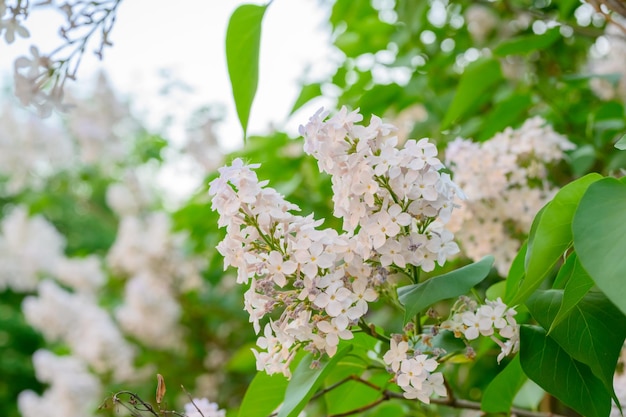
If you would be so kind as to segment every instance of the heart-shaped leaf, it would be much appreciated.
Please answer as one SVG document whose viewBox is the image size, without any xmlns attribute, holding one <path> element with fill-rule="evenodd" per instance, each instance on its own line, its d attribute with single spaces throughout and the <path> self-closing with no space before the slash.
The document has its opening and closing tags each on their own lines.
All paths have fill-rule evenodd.
<svg viewBox="0 0 626 417">
<path fill-rule="evenodd" d="M 626 258 L 625 254 L 626 242 L 626 184 L 614 178 L 605 178 L 590 186 L 582 198 L 573 220 L 572 230 L 575 249 L 581 264 L 593 279 L 596 284 L 621 311 L 626 314 L 626 286 L 623 281 L 626 276 Z"/>
<path fill-rule="evenodd" d="M 520 363 L 526 375 L 544 389 L 564 403 L 586 417 L 608 417 L 611 407 L 611 397 L 601 381 L 594 375 L 588 366 L 571 358 L 541 327 L 536 326 L 522 325 L 520 331 L 521 342 L 520 353 Z"/>
</svg>

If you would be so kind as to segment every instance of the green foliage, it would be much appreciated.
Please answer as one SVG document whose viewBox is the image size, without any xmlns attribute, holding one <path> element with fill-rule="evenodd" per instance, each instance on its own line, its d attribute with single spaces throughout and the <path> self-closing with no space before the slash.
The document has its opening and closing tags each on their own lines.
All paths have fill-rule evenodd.
<svg viewBox="0 0 626 417">
<path fill-rule="evenodd" d="M 285 396 L 284 392 L 288 384 L 288 380 L 282 375 L 268 375 L 263 372 L 258 372 L 248 387 L 240 407 L 238 416 L 243 417 L 265 417 L 272 413 L 284 400 Z"/>
<path fill-rule="evenodd" d="M 524 325 L 521 328 L 521 337 L 524 343 L 520 350 L 520 363 L 526 375 L 547 391 L 582 415 L 592 417 L 608 416 L 611 406 L 611 398 L 603 384 L 592 372 L 588 366 L 572 358 L 556 341 L 546 334 L 545 329 L 536 326 Z"/>
<path fill-rule="evenodd" d="M 483 397 L 481 403 L 481 410 L 490 413 L 506 413 L 512 408 L 514 399 L 519 391 L 527 380 L 527 376 L 523 372 L 518 355 L 491 381 L 491 382 L 483 393 Z"/>
<path fill-rule="evenodd" d="M 493 256 L 487 256 L 478 262 L 465 266 L 445 274 L 435 277 L 429 279 L 424 282 L 398 288 L 398 298 L 405 308 L 405 323 L 412 319 L 415 315 L 423 311 L 430 306 L 439 301 L 456 297 L 467 293 L 475 286 L 487 277 L 493 265 L 494 261 Z"/>
<path fill-rule="evenodd" d="M 572 229 L 574 238 L 574 246 L 582 266 L 593 279 L 595 283 L 622 312 L 626 314 L 626 288 L 623 284 L 623 279 L 626 274 L 626 259 L 623 255 L 626 244 L 626 214 L 622 208 L 626 207 L 626 184 L 613 178 L 605 178 L 591 185 L 581 200 L 573 220 Z"/>
<path fill-rule="evenodd" d="M 510 303 L 514 305 L 524 301 L 538 288 L 557 262 L 565 253 L 572 243 L 571 222 L 580 199 L 589 185 L 602 177 L 597 174 L 590 174 L 563 187 L 554 198 L 540 213 L 535 219 L 530 233 L 526 255 L 525 276 L 521 282 L 514 296 L 510 298 Z"/>
<path fill-rule="evenodd" d="M 245 4 L 238 7 L 233 13 L 230 19 L 226 35 L 226 52 L 229 75 L 238 116 L 242 127 L 245 141 L 250 112 L 258 84 L 260 44 L 262 20 L 268 5 L 261 6 Z"/>
</svg>

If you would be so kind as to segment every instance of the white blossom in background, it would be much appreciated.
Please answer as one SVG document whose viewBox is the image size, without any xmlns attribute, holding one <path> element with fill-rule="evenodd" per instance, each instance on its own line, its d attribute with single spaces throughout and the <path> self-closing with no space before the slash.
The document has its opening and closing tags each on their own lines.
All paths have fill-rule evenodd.
<svg viewBox="0 0 626 417">
<path fill-rule="evenodd" d="M 105 283 L 106 279 L 100 258 L 94 255 L 90 255 L 82 258 L 61 258 L 57 263 L 53 275 L 59 283 L 63 284 L 71 288 L 76 292 L 95 296 L 98 290 Z"/>
<path fill-rule="evenodd" d="M 71 167 L 73 163 L 71 154 L 75 151 L 71 140 L 58 125 L 53 124 L 48 120 L 44 121 L 34 115 L 24 111 L 18 111 L 10 103 L 4 102 L 0 111 L 0 179 L 7 178 L 7 191 L 12 194 L 16 193 L 29 186 L 38 188 L 43 179 L 52 173 Z"/>
<path fill-rule="evenodd" d="M 26 207 L 16 207 L 0 222 L 0 291 L 8 288 L 17 292 L 31 292 L 36 289 L 41 276 L 54 273 L 60 261 L 64 259 L 63 251 L 65 246 L 65 239 L 54 227 L 40 215 L 29 217 Z"/>
<path fill-rule="evenodd" d="M 126 284 L 124 291 L 124 297 L 123 304 L 115 310 L 115 317 L 125 333 L 132 336 L 148 346 L 159 349 L 171 349 L 181 347 L 182 339 L 182 332 L 178 325 L 179 320 L 182 313 L 182 309 L 170 290 L 166 281 L 148 271 L 146 271 L 132 277 Z"/>
<path fill-rule="evenodd" d="M 172 287 L 175 286 L 185 291 L 197 288 L 202 284 L 200 273 L 204 264 L 203 260 L 188 256 L 185 246 L 186 235 L 182 233 L 173 233 L 171 220 L 166 212 L 152 212 L 142 216 L 126 216 L 121 219 L 116 239 L 107 256 L 107 263 L 115 272 L 130 276 L 140 274 L 146 271 L 150 271 L 162 279 L 164 283 Z"/>
<path fill-rule="evenodd" d="M 613 23 L 609 23 L 606 28 L 605 35 L 599 38 L 590 55 L 590 60 L 588 64 L 589 72 L 595 75 L 602 75 L 614 77 L 614 83 L 607 78 L 591 78 L 590 85 L 594 92 L 602 99 L 607 100 L 618 98 L 626 102 L 626 69 L 624 63 L 626 60 L 626 33 L 619 27 Z M 626 19 L 616 18 L 620 24 L 626 23 Z"/>
<path fill-rule="evenodd" d="M 70 94 L 66 100 L 71 109 L 65 116 L 68 134 L 78 141 L 79 159 L 82 164 L 91 165 L 98 165 L 104 168 L 112 164 L 124 163 L 130 153 L 131 142 L 127 139 L 138 135 L 138 127 L 130 115 L 130 110 L 127 103 L 122 102 L 114 93 L 108 79 L 101 73 L 98 77 L 93 90 L 85 97 L 74 97 Z"/>
<path fill-rule="evenodd" d="M 199 398 L 194 398 L 192 402 L 185 404 L 185 408 L 184 413 L 186 417 L 225 417 L 226 415 L 225 410 L 220 410 L 218 404 L 211 402 L 205 398 L 197 399 Z"/>
<path fill-rule="evenodd" d="M 557 133 L 542 118 L 536 117 L 526 121 L 519 129 L 508 128 L 487 141 L 479 143 L 459 138 L 450 143 L 446 149 L 446 162 L 453 174 L 454 181 L 462 188 L 467 197 L 466 201 L 460 203 L 461 208 L 456 210 L 448 227 L 454 232 L 464 254 L 475 262 L 488 254 L 495 255 L 497 271 L 506 277 L 511 263 L 518 251 L 524 236 L 530 228 L 535 215 L 555 194 L 556 188 L 549 182 L 547 166 L 558 162 L 565 157 L 565 151 L 573 149 L 574 145 L 563 136 Z"/>
<path fill-rule="evenodd" d="M 71 350 L 73 355 L 79 358 L 87 364 L 96 372 L 102 374 L 110 371 L 117 381 L 131 380 L 135 373 L 133 363 L 135 354 L 133 348 L 124 338 L 115 323 L 106 311 L 98 305 L 93 298 L 87 295 L 67 292 L 52 281 L 46 280 L 39 285 L 37 296 L 29 296 L 24 299 L 22 307 L 26 320 L 31 326 L 41 332 L 47 341 L 65 343 Z"/>
<path fill-rule="evenodd" d="M 75 356 L 58 356 L 46 350 L 37 350 L 33 356 L 33 362 L 37 379 L 49 385 L 41 396 L 33 391 L 24 391 L 19 394 L 18 405 L 22 417 L 81 417 L 92 415 L 102 400 L 102 389 L 99 379 L 90 372 L 86 363 Z"/>
<path fill-rule="evenodd" d="M 213 196 L 213 207 L 220 215 L 218 225 L 227 228 L 227 237 L 217 246 L 227 265 L 238 269 L 237 282 L 251 285 L 244 297 L 244 304 L 257 333 L 263 331 L 257 341 L 259 350 L 254 350 L 258 370 L 290 376 L 289 364 L 300 346 L 317 354 L 335 355 L 340 340 L 352 339 L 352 329 L 368 311 L 368 304 L 376 299 L 389 274 L 402 271 L 410 264 L 428 271 L 459 251 L 445 225 L 453 209 L 453 199 L 461 192 L 447 175 L 440 172 L 444 165 L 437 159 L 437 149 L 426 139 L 410 140 L 399 150 L 393 126 L 385 124 L 374 115 L 368 126 L 358 124 L 363 118 L 357 111 L 349 113 L 345 108 L 325 122 L 327 114 L 319 110 L 301 130 L 305 140 L 305 151 L 317 158 L 320 169 L 332 175 L 335 215 L 343 219 L 344 234 L 331 229 L 319 230 L 321 221 L 293 214 L 298 208 L 258 178 L 253 170 L 259 165 L 246 165 L 238 158 L 231 165 L 219 169 L 220 176 L 211 183 L 209 192 Z M 262 318 L 279 308 L 281 316 L 261 326 Z"/>
<path fill-rule="evenodd" d="M 499 19 L 497 15 L 492 11 L 490 7 L 476 3 L 477 4 L 472 4 L 465 10 L 465 19 L 467 23 L 467 30 L 474 41 L 478 44 L 484 44 L 490 34 L 498 27 Z"/>
</svg>

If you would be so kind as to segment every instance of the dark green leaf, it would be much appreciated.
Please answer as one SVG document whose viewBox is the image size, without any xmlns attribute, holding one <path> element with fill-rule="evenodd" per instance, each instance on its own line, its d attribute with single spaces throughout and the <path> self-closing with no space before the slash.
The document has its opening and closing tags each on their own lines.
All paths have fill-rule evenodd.
<svg viewBox="0 0 626 417">
<path fill-rule="evenodd" d="M 340 360 L 352 349 L 352 345 L 347 345 L 337 351 L 335 355 L 327 360 L 322 362 L 317 368 L 311 370 L 311 365 L 314 357 L 310 354 L 304 357 L 295 370 L 285 392 L 284 398 L 284 402 L 279 411 L 278 417 L 295 417 L 301 412 L 325 378 L 335 367 Z"/>
<path fill-rule="evenodd" d="M 537 326 L 522 325 L 520 331 L 521 340 L 520 355 L 520 362 L 525 374 L 545 390 L 582 415 L 589 417 L 608 417 L 611 407 L 611 397 L 600 380 L 594 376 L 590 368 L 586 365 L 575 360 L 570 356 L 550 337 L 546 335 L 545 330 Z"/>
<path fill-rule="evenodd" d="M 494 261 L 493 256 L 486 256 L 478 262 L 471 264 L 445 274 L 431 278 L 422 283 L 401 287 L 397 289 L 400 302 L 405 306 L 405 323 L 418 313 L 424 310 L 433 304 L 439 301 L 460 296 L 467 293 L 472 288 L 487 277 L 493 265 Z"/>
<path fill-rule="evenodd" d="M 580 263 L 575 253 L 569 256 L 566 263 L 562 269 L 566 267 L 567 265 L 572 264 L 570 277 L 565 286 L 563 295 L 563 299 L 558 312 L 551 325 L 548 332 L 549 333 L 562 321 L 583 298 L 594 285 L 592 278 L 589 276 Z"/>
<path fill-rule="evenodd" d="M 321 96 L 322 93 L 321 89 L 321 85 L 318 83 L 315 83 L 302 86 L 300 93 L 290 112 L 290 115 L 294 113 L 301 107 L 312 99 L 316 97 Z"/>
<path fill-rule="evenodd" d="M 589 186 L 603 177 L 594 173 L 581 178 L 563 187 L 555 196 L 551 202 L 546 205 L 539 217 L 535 219 L 529 238 L 526 259 L 525 276 L 509 304 L 514 305 L 524 302 L 533 291 L 537 289 L 552 270 L 557 261 L 562 257 L 567 249 L 571 246 L 572 236 L 571 223 L 579 201 Z"/>
<path fill-rule="evenodd" d="M 623 281 L 626 276 L 626 257 L 623 252 L 626 247 L 626 185 L 614 178 L 605 178 L 590 186 L 582 198 L 573 220 L 573 232 L 574 246 L 581 264 L 593 279 L 596 284 L 606 295 L 622 312 L 626 313 L 626 286 Z"/>
<path fill-rule="evenodd" d="M 246 139 L 250 112 L 258 84 L 261 29 L 262 20 L 267 6 L 244 4 L 239 7 L 233 12 L 228 25 L 226 37 L 226 53 L 228 70 L 238 117 Z"/>
<path fill-rule="evenodd" d="M 467 67 L 461 77 L 456 93 L 452 102 L 442 123 L 441 128 L 446 129 L 453 123 L 466 114 L 485 93 L 499 83 L 502 78 L 502 74 L 499 61 L 492 59 L 486 59 L 475 62 Z"/>
<path fill-rule="evenodd" d="M 517 393 L 523 385 L 527 379 L 520 365 L 519 354 L 513 358 L 513 359 L 491 382 L 484 391 L 481 403 L 481 410 L 491 413 L 505 412 L 509 412 L 512 406 Z"/>
<path fill-rule="evenodd" d="M 616 307 L 600 292 L 587 293 L 572 309 L 559 325 L 551 326 L 563 302 L 563 290 L 537 291 L 526 303 L 532 316 L 545 328 L 553 327 L 550 336 L 570 356 L 577 361 L 589 366 L 593 373 L 604 385 L 607 392 L 613 393 L 613 378 L 618 359 L 626 334 L 626 319 Z"/>
<path fill-rule="evenodd" d="M 560 27 L 557 26 L 548 30 L 544 33 L 540 35 L 528 35 L 506 40 L 495 47 L 493 51 L 495 55 L 503 57 L 509 55 L 526 54 L 538 50 L 545 49 L 561 38 L 560 31 Z"/>
</svg>

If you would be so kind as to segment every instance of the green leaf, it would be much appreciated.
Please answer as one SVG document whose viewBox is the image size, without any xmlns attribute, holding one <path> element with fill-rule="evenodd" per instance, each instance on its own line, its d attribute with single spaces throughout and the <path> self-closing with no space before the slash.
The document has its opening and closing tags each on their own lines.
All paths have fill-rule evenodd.
<svg viewBox="0 0 626 417">
<path fill-rule="evenodd" d="M 542 210 L 541 215 L 535 218 L 529 237 L 526 259 L 525 276 L 509 304 L 513 305 L 522 303 L 536 290 L 551 271 L 556 263 L 571 245 L 572 239 L 571 223 L 579 201 L 589 186 L 594 182 L 602 178 L 599 174 L 593 173 L 579 179 L 563 187 L 547 205 Z"/>
<path fill-rule="evenodd" d="M 244 141 L 247 135 L 247 130 L 250 112 L 258 84 L 261 29 L 262 20 L 267 6 L 244 4 L 239 7 L 233 12 L 228 25 L 226 37 L 226 53 L 228 70 L 238 117 L 244 133 Z"/>
<path fill-rule="evenodd" d="M 313 361 L 313 355 L 309 354 L 303 358 L 292 375 L 292 377 L 287 386 L 284 397 L 284 402 L 279 411 L 278 417 L 296 417 L 304 408 L 324 379 L 335 367 L 338 362 L 352 349 L 352 345 L 347 345 L 337 351 L 335 355 L 322 363 L 314 369 L 310 369 Z"/>
<path fill-rule="evenodd" d="M 623 281 L 626 274 L 626 258 L 624 251 L 626 247 L 626 185 L 614 178 L 605 178 L 590 186 L 582 198 L 573 220 L 573 234 L 574 246 L 581 264 L 593 279 L 596 284 L 621 311 L 626 314 L 626 286 Z"/>
<path fill-rule="evenodd" d="M 300 93 L 293 106 L 289 114 L 293 114 L 301 107 L 308 102 L 314 98 L 322 95 L 321 86 L 319 83 L 315 83 L 302 86 Z"/>
<path fill-rule="evenodd" d="M 490 413 L 509 412 L 512 406 L 517 393 L 524 384 L 527 378 L 522 369 L 520 364 L 519 355 L 516 355 L 513 359 L 491 382 L 484 391 L 481 403 L 481 410 Z"/>
<path fill-rule="evenodd" d="M 621 150 L 626 150 L 626 134 L 624 134 L 614 145 L 616 149 Z"/>
<path fill-rule="evenodd" d="M 494 261 L 494 257 L 489 255 L 477 262 L 439 276 L 431 278 L 422 283 L 401 287 L 397 289 L 400 302 L 405 306 L 405 323 L 418 313 L 435 303 L 442 300 L 456 297 L 467 293 L 472 288 L 486 278 L 492 268 Z"/>
<path fill-rule="evenodd" d="M 484 117 L 478 137 L 478 141 L 484 141 L 490 138 L 507 127 L 514 125 L 522 115 L 526 113 L 527 109 L 532 105 L 532 100 L 531 95 L 514 92 L 510 97 L 495 105 L 493 110 Z"/>
<path fill-rule="evenodd" d="M 537 326 L 522 325 L 520 331 L 521 342 L 520 353 L 520 361 L 522 368 L 527 376 L 548 392 L 579 413 L 587 417 L 608 417 L 611 407 L 611 397 L 601 381 L 594 375 L 588 366 L 575 360 L 564 351 L 551 337 L 546 335 L 545 330 Z"/>
<path fill-rule="evenodd" d="M 527 251 L 527 246 L 528 242 L 526 240 L 518 252 L 512 263 L 506 280 L 506 290 L 503 299 L 509 305 L 511 299 L 517 290 L 523 279 L 525 274 L 525 269 L 524 265 Z M 540 217 L 541 211 L 536 215 Z"/>
<path fill-rule="evenodd" d="M 568 257 L 566 264 L 562 269 L 568 264 L 572 264 L 570 277 L 565 286 L 563 297 L 559 310 L 549 329 L 548 334 L 572 311 L 594 285 L 592 278 L 589 276 L 580 263 L 575 253 L 574 253 Z"/>
<path fill-rule="evenodd" d="M 502 74 L 499 61 L 492 59 L 485 59 L 474 62 L 466 68 L 460 79 L 458 87 L 455 96 L 441 125 L 441 129 L 447 129 L 453 123 L 466 114 L 476 103 L 480 98 L 502 80 Z"/>
<path fill-rule="evenodd" d="M 289 381 L 281 374 L 268 375 L 264 372 L 258 372 L 252 381 L 245 394 L 238 415 L 240 417 L 266 417 L 274 411 L 283 401 L 285 397 L 285 391 Z"/>
<path fill-rule="evenodd" d="M 561 324 L 551 326 L 559 309 L 563 302 L 563 290 L 549 290 L 536 292 L 526 303 L 532 316 L 545 328 L 553 327 L 549 337 L 559 344 L 562 349 L 575 360 L 589 366 L 595 376 L 604 384 L 606 391 L 614 395 L 613 388 L 613 377 L 617 363 L 626 334 L 626 319 L 614 305 L 601 292 L 589 292 L 573 308 Z"/>
<path fill-rule="evenodd" d="M 497 56 L 503 57 L 509 55 L 517 55 L 530 53 L 537 50 L 545 49 L 561 38 L 560 31 L 560 27 L 555 27 L 548 30 L 544 33 L 540 35 L 528 35 L 506 40 L 502 42 L 494 48 L 493 53 Z"/>
</svg>

